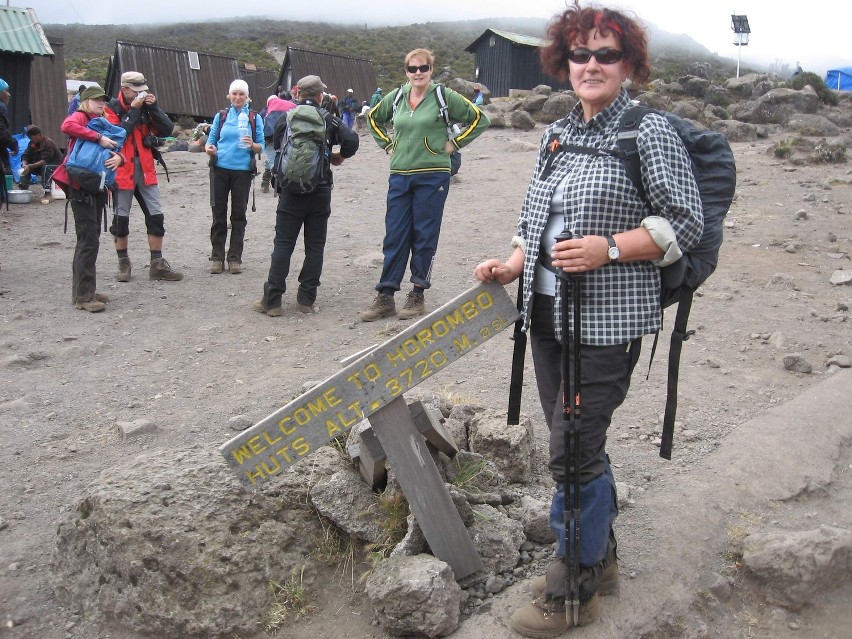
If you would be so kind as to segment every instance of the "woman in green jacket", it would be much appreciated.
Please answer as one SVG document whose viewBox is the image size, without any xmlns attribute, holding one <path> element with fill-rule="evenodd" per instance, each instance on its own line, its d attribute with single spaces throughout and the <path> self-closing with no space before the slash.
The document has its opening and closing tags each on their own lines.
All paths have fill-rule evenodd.
<svg viewBox="0 0 852 639">
<path fill-rule="evenodd" d="M 362 321 L 373 321 L 397 314 L 393 294 L 398 291 L 409 260 L 413 287 L 398 315 L 398 319 L 409 319 L 425 314 L 424 291 L 429 288 L 432 265 L 437 247 L 445 202 L 449 191 L 451 155 L 480 135 L 490 124 L 488 117 L 466 98 L 450 89 L 444 90 L 450 121 L 457 124 L 449 131 L 441 111 L 437 87 L 431 80 L 434 58 L 430 51 L 416 48 L 405 56 L 405 69 L 408 83 L 389 94 L 368 112 L 369 129 L 375 140 L 391 156 L 386 218 L 386 232 L 383 243 L 384 262 L 381 277 L 375 288 L 379 291 L 370 308 L 361 313 Z M 385 129 L 389 122 L 393 124 L 393 137 Z"/>
</svg>

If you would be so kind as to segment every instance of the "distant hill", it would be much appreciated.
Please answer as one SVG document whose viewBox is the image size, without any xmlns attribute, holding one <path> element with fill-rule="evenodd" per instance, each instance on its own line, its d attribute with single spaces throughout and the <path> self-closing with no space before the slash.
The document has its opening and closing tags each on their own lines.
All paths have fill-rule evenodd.
<svg viewBox="0 0 852 639">
<path fill-rule="evenodd" d="M 463 50 L 488 27 L 542 38 L 547 22 L 541 19 L 487 19 L 452 22 L 435 22 L 393 27 L 362 27 L 324 23 L 264 20 L 245 18 L 235 20 L 167 25 L 43 25 L 47 35 L 63 38 L 68 78 L 104 81 L 109 58 L 114 52 L 116 40 L 135 41 L 236 57 L 242 63 L 253 63 L 260 68 L 279 69 L 277 57 L 288 45 L 371 59 L 375 64 L 380 85 L 387 89 L 403 82 L 402 55 L 416 46 L 424 46 L 435 53 L 438 69 L 450 68 L 460 77 L 473 79 L 474 57 Z M 670 82 L 683 74 L 687 66 L 696 61 L 709 62 L 720 78 L 734 76 L 736 66 L 733 60 L 719 57 L 686 35 L 673 35 L 650 25 L 649 30 L 652 61 L 652 78 L 661 77 Z"/>
</svg>

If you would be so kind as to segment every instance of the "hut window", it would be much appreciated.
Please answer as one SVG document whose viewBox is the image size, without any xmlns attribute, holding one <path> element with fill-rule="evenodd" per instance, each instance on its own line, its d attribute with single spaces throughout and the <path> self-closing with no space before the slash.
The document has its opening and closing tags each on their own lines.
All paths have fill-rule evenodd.
<svg viewBox="0 0 852 639">
<path fill-rule="evenodd" d="M 200 65 L 198 53 L 194 51 L 188 51 L 189 65 L 190 69 L 198 70 L 200 69 Z"/>
<path fill-rule="evenodd" d="M 489 46 L 493 47 L 494 46 L 496 45 L 496 40 L 495 36 L 492 35 L 489 39 Z"/>
</svg>

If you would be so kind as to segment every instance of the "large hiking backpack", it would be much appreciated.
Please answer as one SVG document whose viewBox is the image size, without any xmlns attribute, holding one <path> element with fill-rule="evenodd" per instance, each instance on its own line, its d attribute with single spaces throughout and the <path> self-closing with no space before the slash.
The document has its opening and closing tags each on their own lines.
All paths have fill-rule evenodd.
<svg viewBox="0 0 852 639">
<path fill-rule="evenodd" d="M 439 107 L 439 116 L 444 120 L 447 130 L 449 139 L 458 135 L 459 131 L 452 123 L 450 117 L 448 104 L 446 98 L 446 88 L 444 84 L 438 83 L 436 87 L 435 97 Z M 460 169 L 462 161 L 461 152 L 457 149 L 450 157 L 451 164 L 450 169 L 451 175 L 456 175 Z M 393 115 L 395 116 L 398 106 L 404 97 L 403 86 L 399 87 L 393 101 Z"/>
<path fill-rule="evenodd" d="M 292 109 L 286 113 L 286 136 L 281 142 L 277 152 L 273 168 L 277 191 L 286 190 L 291 193 L 301 195 L 313 193 L 320 184 L 324 182 L 328 171 L 329 154 L 328 133 L 324 110 L 313 105 L 305 104 Z"/>
<path fill-rule="evenodd" d="M 704 222 L 703 233 L 698 243 L 674 263 L 661 269 L 661 308 L 678 303 L 670 344 L 668 365 L 667 396 L 660 450 L 660 457 L 670 460 L 677 403 L 677 388 L 680 356 L 683 344 L 695 332 L 687 328 L 694 292 L 715 271 L 723 236 L 723 223 L 734 197 L 736 185 L 736 167 L 734 157 L 727 140 L 718 132 L 700 129 L 674 114 L 634 105 L 623 114 L 619 124 L 617 150 L 561 145 L 559 139 L 567 124 L 567 118 L 559 121 L 551 133 L 546 148 L 549 153 L 542 173 L 549 171 L 557 154 L 561 152 L 615 156 L 622 160 L 628 175 L 644 201 L 648 202 L 641 176 L 641 161 L 636 140 L 642 119 L 647 113 L 657 113 L 666 118 L 681 139 L 692 161 L 693 171 L 702 203 Z M 509 419 L 509 423 L 518 423 L 522 374 L 513 362 L 512 381 L 510 385 Z M 525 348 L 525 339 L 519 337 L 520 327 L 516 325 L 514 337 L 516 341 L 515 359 L 519 359 L 519 349 Z M 652 361 L 658 340 L 656 335 L 651 354 Z M 520 354 L 520 366 L 524 365 Z"/>
<path fill-rule="evenodd" d="M 89 140 L 77 139 L 65 162 L 65 170 L 72 183 L 76 182 L 81 190 L 95 194 L 100 193 L 112 187 L 114 183 L 116 172 L 107 168 L 104 163 L 110 156 L 110 152 L 119 153 L 126 138 L 126 131 L 121 127 L 111 124 L 103 117 L 95 117 L 88 122 L 87 127 L 102 136 L 108 137 L 117 143 L 117 148 L 110 150 L 105 148 L 98 142 Z"/>
</svg>

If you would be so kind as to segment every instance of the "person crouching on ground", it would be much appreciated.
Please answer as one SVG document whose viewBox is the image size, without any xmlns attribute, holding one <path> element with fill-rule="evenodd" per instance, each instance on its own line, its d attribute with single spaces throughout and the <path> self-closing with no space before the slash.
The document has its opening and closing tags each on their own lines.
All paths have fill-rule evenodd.
<svg viewBox="0 0 852 639">
<path fill-rule="evenodd" d="M 286 290 L 286 279 L 289 273 L 290 262 L 300 231 L 304 226 L 304 262 L 298 278 L 299 286 L 296 296 L 298 310 L 303 313 L 313 313 L 322 271 L 333 183 L 330 165 L 339 166 L 345 159 L 354 156 L 359 146 L 359 137 L 338 118 L 319 106 L 326 87 L 318 76 L 311 75 L 299 80 L 299 105 L 289 113 L 295 118 L 306 111 L 315 118 L 317 110 L 325 123 L 326 147 L 330 152 L 335 144 L 340 146 L 339 152 L 332 152 L 324 161 L 324 177 L 312 192 L 301 194 L 293 193 L 281 185 L 276 217 L 275 238 L 268 278 L 264 285 L 263 298 L 254 305 L 256 311 L 275 317 L 282 315 L 282 296 Z M 279 120 L 274 133 L 274 148 L 280 150 L 286 141 L 291 118 L 286 115 Z"/>
<path fill-rule="evenodd" d="M 392 153 L 385 221 L 386 231 L 383 243 L 383 270 L 375 288 L 378 292 L 370 308 L 360 314 L 361 321 L 370 322 L 397 314 L 393 295 L 398 291 L 410 258 L 411 280 L 413 287 L 397 317 L 401 319 L 410 319 L 425 314 L 424 292 L 431 286 L 430 278 L 439 237 L 445 202 L 449 192 L 451 155 L 477 138 L 490 124 L 488 117 L 461 94 L 446 87 L 445 92 L 450 121 L 466 126 L 464 132 L 451 136 L 441 112 L 437 96 L 437 85 L 431 81 L 434 60 L 431 51 L 416 48 L 405 56 L 404 66 L 408 83 L 384 97 L 368 114 L 370 132 L 381 148 Z M 387 123 L 393 124 L 393 138 L 387 133 Z M 403 98 L 396 99 L 400 91 Z"/>
<path fill-rule="evenodd" d="M 105 310 L 105 304 L 110 300 L 107 296 L 96 291 L 96 262 L 99 250 L 100 214 L 106 207 L 106 192 L 95 194 L 87 193 L 71 182 L 69 192 L 69 198 L 75 221 L 76 243 L 72 266 L 72 298 L 76 308 L 92 312 L 99 312 Z M 114 141 L 88 128 L 87 124 L 92 118 L 104 116 L 106 95 L 99 86 L 90 86 L 83 91 L 79 105 L 79 110 L 66 118 L 61 125 L 61 131 L 69 137 L 69 154 L 78 140 L 90 140 L 98 143 L 106 149 L 114 149 L 117 145 Z M 107 168 L 115 170 L 121 166 L 124 158 L 118 153 L 112 153 L 105 163 Z"/>
<path fill-rule="evenodd" d="M 247 223 L 246 214 L 252 181 L 256 172 L 256 154 L 262 151 L 264 143 L 263 120 L 258 114 L 254 114 L 255 124 L 251 126 L 249 119 L 252 113 L 249 108 L 249 89 L 246 81 L 237 79 L 230 84 L 228 96 L 230 107 L 214 117 L 205 149 L 211 160 L 211 177 L 212 211 L 210 273 L 217 274 L 223 273 L 226 257 L 229 272 L 234 275 L 242 272 L 242 257 L 245 233 Z M 230 195 L 231 209 L 231 235 L 227 255 L 225 249 L 228 227 L 228 199 Z M 239 132 L 240 115 L 245 115 L 247 131 Z"/>
<path fill-rule="evenodd" d="M 616 591 L 619 582 L 613 523 L 617 514 L 615 482 L 606 448 L 607 431 L 615 411 L 625 400 L 644 336 L 661 328 L 659 267 L 672 262 L 698 242 L 703 230 L 702 206 L 688 154 L 676 132 L 662 115 L 651 113 L 642 118 L 637 137 L 648 205 L 637 192 L 622 161 L 614 156 L 584 154 L 571 148 L 617 149 L 620 118 L 632 105 L 622 83 L 630 76 L 636 86 L 646 83 L 650 72 L 645 30 L 634 20 L 612 9 L 582 8 L 575 2 L 549 27 L 550 44 L 541 50 L 542 67 L 551 76 L 570 81 L 580 101 L 564 120 L 565 128 L 555 141 L 553 124 L 543 134 L 539 156 L 520 214 L 514 252 L 504 263 L 492 258 L 476 266 L 476 279 L 506 284 L 523 276 L 523 331 L 529 330 L 540 402 L 550 431 L 550 471 L 555 483 L 549 519 L 557 540 L 556 556 L 543 576 L 533 580 L 534 602 L 514 612 L 508 624 L 525 637 L 556 637 L 574 625 L 573 617 L 566 614 L 567 583 L 565 506 L 566 480 L 566 429 L 562 370 L 575 371 L 575 352 L 563 363 L 563 330 L 569 347 L 579 329 L 580 379 L 573 382 L 582 390 L 582 423 L 579 429 L 579 543 L 576 551 L 571 537 L 569 561 L 578 560 L 578 626 L 595 621 L 600 614 L 598 595 Z M 581 327 L 575 327 L 573 313 L 562 314 L 562 300 L 581 286 Z M 574 238 L 556 242 L 555 235 L 568 230 Z M 570 278 L 557 277 L 557 270 L 570 274 Z"/>
<path fill-rule="evenodd" d="M 62 163 L 63 156 L 54 141 L 44 135 L 38 126 L 32 125 L 25 132 L 30 141 L 21 158 L 21 169 L 19 185 L 22 190 L 30 189 L 30 175 L 44 177 L 45 167 Z"/>
<path fill-rule="evenodd" d="M 150 255 L 149 276 L 150 280 L 181 281 L 184 275 L 173 269 L 162 254 L 165 231 L 164 219 L 154 156 L 155 148 L 152 138 L 170 136 L 175 125 L 160 107 L 155 95 L 148 92 L 147 82 L 143 74 L 135 71 L 129 71 L 122 74 L 118 96 L 108 103 L 106 113 L 107 120 L 127 130 L 127 139 L 121 150 L 125 161 L 116 174 L 115 213 L 109 230 L 113 236 L 118 260 L 117 282 L 130 282 L 132 267 L 128 252 L 130 211 L 135 196 L 143 213 L 147 232 L 147 239 Z"/>
</svg>

